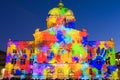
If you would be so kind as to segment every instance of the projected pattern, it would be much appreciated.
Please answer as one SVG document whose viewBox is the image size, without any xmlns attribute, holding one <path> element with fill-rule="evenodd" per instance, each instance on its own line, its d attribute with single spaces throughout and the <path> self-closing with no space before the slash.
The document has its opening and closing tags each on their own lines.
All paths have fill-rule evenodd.
<svg viewBox="0 0 120 80">
<path fill-rule="evenodd" d="M 47 22 L 47 26 L 49 29 L 42 31 L 38 29 L 36 29 L 34 35 L 33 33 L 34 39 L 33 41 L 19 41 L 9 40 L 8 44 L 7 45 L 7 51 L 6 64 L 5 68 L 6 68 L 4 77 L 11 77 L 11 75 L 20 75 L 21 79 L 23 79 L 28 75 L 30 75 L 33 79 L 37 78 L 41 79 L 52 78 L 56 78 L 60 79 L 65 78 L 77 78 L 84 79 L 99 78 L 99 79 L 112 77 L 117 78 L 115 59 L 114 42 L 112 39 L 108 41 L 88 41 L 87 39 L 88 35 L 86 30 L 84 29 L 81 31 L 75 30 L 75 23 L 74 25 L 75 18 L 72 11 L 67 8 L 64 8 L 62 3 L 59 3 L 58 7 L 52 9 L 48 14 L 48 16 L 46 20 Z"/>
</svg>

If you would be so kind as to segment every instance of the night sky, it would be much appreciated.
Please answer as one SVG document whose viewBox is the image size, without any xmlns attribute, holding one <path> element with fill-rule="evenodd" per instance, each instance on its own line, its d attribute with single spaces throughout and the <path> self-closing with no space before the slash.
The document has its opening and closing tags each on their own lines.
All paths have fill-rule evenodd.
<svg viewBox="0 0 120 80">
<path fill-rule="evenodd" d="M 10 38 L 14 40 L 33 40 L 33 34 L 36 28 L 40 28 L 41 31 L 47 29 L 46 24 L 46 18 L 49 10 L 58 5 L 59 0 L 0 0 L 0 50 L 6 51 L 7 45 L 6 47 L 7 42 L 9 39 Z M 111 38 L 113 38 L 115 42 L 115 50 L 116 52 L 120 51 L 120 0 L 63 0 L 65 7 L 69 8 L 73 11 L 76 18 L 76 29 L 81 30 L 83 29 L 81 28 L 86 28 L 88 32 L 89 35 L 88 38 L 89 41 L 100 40 L 108 40 Z"/>
</svg>

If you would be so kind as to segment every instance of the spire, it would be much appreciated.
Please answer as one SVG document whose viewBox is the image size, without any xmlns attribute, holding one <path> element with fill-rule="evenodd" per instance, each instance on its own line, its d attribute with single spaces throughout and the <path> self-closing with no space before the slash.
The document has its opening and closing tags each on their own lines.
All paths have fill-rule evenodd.
<svg viewBox="0 0 120 80">
<path fill-rule="evenodd" d="M 110 38 L 110 41 L 114 41 L 113 38 Z"/>
<path fill-rule="evenodd" d="M 63 5 L 62 0 L 60 0 L 60 1 L 58 5 L 59 9 L 60 8 L 64 7 L 64 3 Z"/>
</svg>

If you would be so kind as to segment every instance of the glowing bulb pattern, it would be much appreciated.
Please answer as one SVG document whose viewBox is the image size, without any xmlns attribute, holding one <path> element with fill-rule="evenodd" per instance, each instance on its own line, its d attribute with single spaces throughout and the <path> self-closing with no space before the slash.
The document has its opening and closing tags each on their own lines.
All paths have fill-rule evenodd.
<svg viewBox="0 0 120 80">
<path fill-rule="evenodd" d="M 56 79 L 56 78 L 61 79 L 65 78 L 86 79 L 90 79 L 92 78 L 97 79 L 108 78 L 112 76 L 115 79 L 117 79 L 115 60 L 114 42 L 113 40 L 105 41 L 88 41 L 87 36 L 88 38 L 88 34 L 85 28 L 81 31 L 74 29 L 74 23 L 75 19 L 73 14 L 71 10 L 68 9 L 63 7 L 61 3 L 62 6 L 57 8 L 53 8 L 48 14 L 47 21 L 47 25 L 48 29 L 43 31 L 41 31 L 38 29 L 36 29 L 34 35 L 33 33 L 34 39 L 35 40 L 29 41 L 19 41 L 9 40 L 7 46 L 6 64 L 5 68 L 6 68 L 4 77 L 12 77 L 12 75 L 19 75 L 23 80 L 28 74 L 33 79 L 45 79 L 49 78 Z"/>
</svg>

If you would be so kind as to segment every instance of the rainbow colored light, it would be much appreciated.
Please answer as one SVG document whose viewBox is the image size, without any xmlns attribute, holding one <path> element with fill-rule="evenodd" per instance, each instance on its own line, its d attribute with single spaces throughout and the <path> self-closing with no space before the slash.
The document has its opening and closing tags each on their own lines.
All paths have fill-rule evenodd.
<svg viewBox="0 0 120 80">
<path fill-rule="evenodd" d="M 114 41 L 113 40 L 105 41 L 88 41 L 87 37 L 88 37 L 87 31 L 84 29 L 81 31 L 73 29 L 76 27 L 74 27 L 74 23 L 75 19 L 73 14 L 72 11 L 67 8 L 64 8 L 62 3 L 59 3 L 58 7 L 52 9 L 48 14 L 49 14 L 47 18 L 47 26 L 49 29 L 43 31 L 39 31 L 39 29 L 36 29 L 34 35 L 33 33 L 34 39 L 33 41 L 15 41 L 11 40 L 8 42 L 7 49 L 6 65 L 5 68 L 6 68 L 4 77 L 11 77 L 11 75 L 18 75 L 23 79 L 27 76 L 25 75 L 30 75 L 32 79 L 38 78 L 41 79 L 51 78 L 55 79 L 57 78 L 59 79 L 66 78 L 89 79 L 93 78 L 97 79 L 108 78 L 112 76 L 115 79 L 117 79 L 117 75 L 115 61 Z"/>
</svg>

